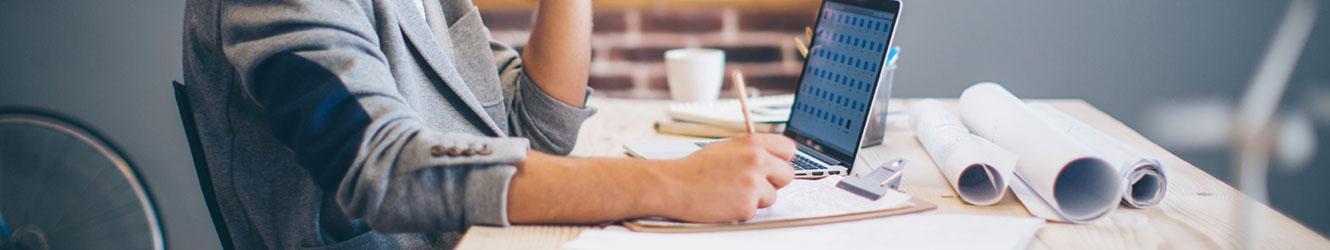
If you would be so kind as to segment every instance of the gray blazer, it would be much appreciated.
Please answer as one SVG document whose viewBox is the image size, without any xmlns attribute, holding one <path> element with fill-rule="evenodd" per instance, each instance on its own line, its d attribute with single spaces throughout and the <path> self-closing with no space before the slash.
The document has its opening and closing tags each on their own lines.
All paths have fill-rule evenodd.
<svg viewBox="0 0 1330 250">
<path fill-rule="evenodd" d="M 507 187 L 516 169 L 511 165 L 525 160 L 527 148 L 563 155 L 572 149 L 579 126 L 595 110 L 567 105 L 547 95 L 525 75 L 519 55 L 507 46 L 493 41 L 470 0 L 426 0 L 423 17 L 412 0 L 188 0 L 184 37 L 184 74 L 218 199 L 235 244 L 239 249 L 348 248 L 446 248 L 454 245 L 460 233 L 472 224 L 507 225 L 506 206 Z"/>
</svg>

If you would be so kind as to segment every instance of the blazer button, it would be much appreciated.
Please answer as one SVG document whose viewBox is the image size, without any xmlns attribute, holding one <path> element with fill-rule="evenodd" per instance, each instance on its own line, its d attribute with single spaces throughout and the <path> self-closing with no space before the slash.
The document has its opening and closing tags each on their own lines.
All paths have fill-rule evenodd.
<svg viewBox="0 0 1330 250">
<path fill-rule="evenodd" d="M 443 147 L 439 145 L 435 145 L 430 148 L 430 154 L 435 157 L 440 157 L 445 155 L 446 151 Z"/>
<path fill-rule="evenodd" d="M 459 156 L 463 154 L 462 150 L 456 147 L 449 147 L 448 150 L 447 154 L 450 156 Z"/>
<path fill-rule="evenodd" d="M 476 151 L 476 154 L 484 156 L 485 155 L 489 155 L 493 153 L 491 149 L 489 149 L 487 145 L 481 147 L 481 149 Z"/>
</svg>

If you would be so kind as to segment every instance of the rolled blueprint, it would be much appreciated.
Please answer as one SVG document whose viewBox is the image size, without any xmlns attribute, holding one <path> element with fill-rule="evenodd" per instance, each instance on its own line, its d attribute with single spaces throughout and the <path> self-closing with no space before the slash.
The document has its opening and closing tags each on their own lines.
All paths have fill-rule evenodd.
<svg viewBox="0 0 1330 250">
<path fill-rule="evenodd" d="M 1119 178 L 1123 180 L 1122 199 L 1122 204 L 1135 208 L 1144 208 L 1156 205 L 1161 201 L 1166 191 L 1167 180 L 1163 166 L 1157 160 L 1142 152 L 1060 111 L 1046 103 L 1032 103 L 1027 106 L 1037 116 L 1053 128 L 1066 134 L 1096 152 L 1105 160 L 1116 167 Z"/>
<path fill-rule="evenodd" d="M 1017 156 L 989 141 L 972 134 L 956 116 L 946 109 L 941 102 L 933 99 L 926 99 L 912 105 L 910 109 L 911 122 L 917 137 L 934 162 L 961 199 L 968 203 L 976 205 L 991 205 L 1001 200 L 1007 189 L 1007 183 L 1015 166 Z"/>
<path fill-rule="evenodd" d="M 1017 197 L 1031 214 L 1051 220 L 1081 223 L 1095 220 L 1114 210 L 1121 197 L 1121 182 L 1117 177 L 1115 168 L 1098 156 L 1095 152 L 1041 121 L 1020 100 L 996 83 L 980 83 L 967 88 L 959 99 L 960 116 L 963 122 L 974 134 L 989 140 L 1018 156 L 1013 179 L 1008 183 Z"/>
</svg>

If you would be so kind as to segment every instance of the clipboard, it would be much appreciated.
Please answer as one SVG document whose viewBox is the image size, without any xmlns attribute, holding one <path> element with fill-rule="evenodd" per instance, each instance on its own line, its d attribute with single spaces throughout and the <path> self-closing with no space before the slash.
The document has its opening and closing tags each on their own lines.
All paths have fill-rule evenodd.
<svg viewBox="0 0 1330 250">
<path fill-rule="evenodd" d="M 814 217 L 765 221 L 752 223 L 695 223 L 647 220 L 642 219 L 627 221 L 620 223 L 625 227 L 636 232 L 671 233 L 690 233 L 753 230 L 807 226 L 864 220 L 869 219 L 916 213 L 936 209 L 937 205 L 916 198 L 912 198 L 908 201 L 913 205 L 887 209 L 837 215 Z"/>
</svg>

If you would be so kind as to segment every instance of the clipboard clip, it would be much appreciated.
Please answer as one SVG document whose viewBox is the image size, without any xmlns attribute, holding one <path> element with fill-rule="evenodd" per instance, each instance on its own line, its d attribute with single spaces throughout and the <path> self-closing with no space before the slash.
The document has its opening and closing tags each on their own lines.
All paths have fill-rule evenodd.
<svg viewBox="0 0 1330 250">
<path fill-rule="evenodd" d="M 866 175 L 846 177 L 837 183 L 836 187 L 847 191 L 871 200 L 877 200 L 887 193 L 889 189 L 895 190 L 899 191 L 899 186 L 903 171 L 908 161 L 901 159 L 896 159 L 883 164 Z"/>
</svg>

